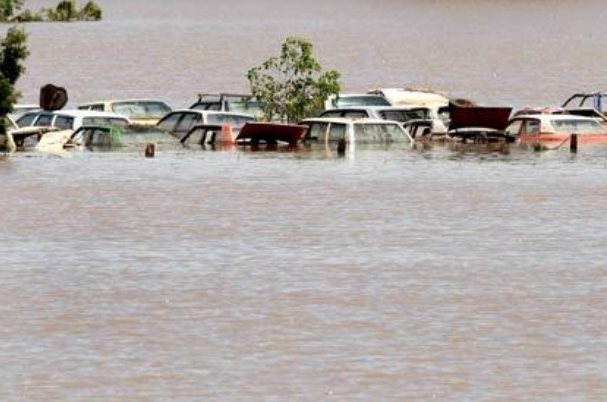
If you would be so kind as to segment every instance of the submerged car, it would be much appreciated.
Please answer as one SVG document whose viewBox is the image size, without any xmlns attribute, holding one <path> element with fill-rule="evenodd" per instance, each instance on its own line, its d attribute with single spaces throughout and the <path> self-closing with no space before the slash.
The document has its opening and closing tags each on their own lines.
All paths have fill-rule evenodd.
<svg viewBox="0 0 607 402">
<path fill-rule="evenodd" d="M 370 144 L 395 143 L 410 143 L 414 140 L 399 122 L 377 119 L 363 119 L 355 120 L 343 118 L 312 118 L 303 120 L 300 124 L 309 126 L 303 141 L 310 142 L 325 143 L 345 141 L 347 143 Z"/>
<path fill-rule="evenodd" d="M 433 109 L 423 106 L 371 106 L 367 107 L 360 107 L 340 108 L 328 110 L 320 113 L 318 117 L 340 117 L 356 119 L 361 118 L 371 118 L 396 121 L 401 123 L 418 122 L 418 121 L 429 122 L 432 132 L 437 133 L 446 133 L 447 128 L 444 122 Z"/>
<path fill-rule="evenodd" d="M 80 145 L 90 149 L 111 149 L 127 147 L 136 147 L 140 148 L 150 143 L 157 145 L 164 145 L 168 146 L 181 147 L 179 140 L 170 134 L 154 127 L 142 126 L 119 127 L 103 125 L 89 125 L 82 126 L 71 135 L 69 145 L 78 146 Z"/>
<path fill-rule="evenodd" d="M 382 106 L 371 106 L 367 107 L 359 107 L 339 108 L 322 111 L 318 116 L 324 118 L 337 118 L 341 117 L 354 119 L 365 118 L 371 118 L 398 121 L 402 123 L 416 119 L 427 119 L 430 115 L 430 110 L 425 107 L 404 107 Z"/>
<path fill-rule="evenodd" d="M 100 124 L 104 125 L 125 126 L 132 124 L 129 118 L 122 115 L 104 112 L 83 110 L 61 110 L 59 111 L 44 111 L 28 112 L 21 116 L 16 122 L 19 127 L 55 127 L 62 130 L 75 130 L 84 125 L 91 125 Z"/>
<path fill-rule="evenodd" d="M 170 133 L 180 139 L 184 137 L 193 127 L 200 125 L 216 125 L 220 126 L 224 125 L 229 126 L 235 135 L 248 122 L 252 122 L 256 119 L 252 115 L 217 111 L 206 111 L 198 110 L 185 109 L 174 111 L 165 116 L 158 122 L 157 127 L 160 129 Z"/>
<path fill-rule="evenodd" d="M 110 100 L 83 104 L 77 107 L 80 110 L 99 111 L 113 113 L 128 117 L 133 123 L 143 125 L 155 125 L 160 119 L 171 111 L 171 107 L 164 102 L 159 100 L 141 99 L 135 99 L 133 100 Z"/>
<path fill-rule="evenodd" d="M 596 143 L 607 144 L 607 131 L 603 125 L 595 119 L 587 117 L 568 115 L 542 114 L 524 115 L 517 116 L 510 120 L 508 125 L 505 130 L 506 134 L 517 138 L 520 143 L 525 144 L 533 144 L 538 143 L 550 146 L 562 144 L 569 140 L 572 134 L 578 135 L 578 142 L 582 144 L 589 144 Z"/>
<path fill-rule="evenodd" d="M 465 143 L 475 143 L 510 142 L 514 141 L 513 137 L 508 135 L 504 130 L 508 123 L 512 110 L 510 107 L 457 107 L 453 106 L 450 108 L 452 117 L 446 139 L 453 141 Z"/>
</svg>

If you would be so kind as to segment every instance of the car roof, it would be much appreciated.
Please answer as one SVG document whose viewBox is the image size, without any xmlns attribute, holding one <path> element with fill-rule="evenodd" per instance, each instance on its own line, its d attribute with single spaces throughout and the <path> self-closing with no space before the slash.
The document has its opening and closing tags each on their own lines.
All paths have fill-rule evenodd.
<svg viewBox="0 0 607 402">
<path fill-rule="evenodd" d="M 208 110 L 190 109 L 177 109 L 167 114 L 165 117 L 171 114 L 181 113 L 185 112 L 190 113 L 196 113 L 202 115 L 218 115 L 237 116 L 250 118 L 254 119 L 255 117 L 250 114 L 239 113 L 227 111 L 212 111 Z"/>
<path fill-rule="evenodd" d="M 118 114 L 107 112 L 100 111 L 78 110 L 60 110 L 51 112 L 50 113 L 58 115 L 62 115 L 76 118 L 83 117 L 81 118 L 88 117 L 100 117 L 115 118 L 119 118 L 129 120 L 126 116 Z"/>
<path fill-rule="evenodd" d="M 544 121 L 558 121 L 567 120 L 592 121 L 597 122 L 596 118 L 575 115 L 563 114 L 533 114 L 531 115 L 519 115 L 512 118 L 511 120 L 527 118 L 528 119 L 534 119 Z"/>
<path fill-rule="evenodd" d="M 354 124 L 390 124 L 394 124 L 401 125 L 398 122 L 390 120 L 371 118 L 365 118 L 355 119 L 339 117 L 324 118 L 313 118 L 305 119 L 300 122 L 305 123 L 331 123 Z"/>
<path fill-rule="evenodd" d="M 129 102 L 147 102 L 162 103 L 168 106 L 167 102 L 163 101 L 165 100 L 156 99 L 140 98 L 142 99 L 137 98 L 135 99 L 113 99 L 90 102 L 88 102 L 79 104 L 80 107 L 84 106 L 88 106 L 101 104 L 105 104 Z"/>
<path fill-rule="evenodd" d="M 369 106 L 356 106 L 342 107 L 331 109 L 327 109 L 321 113 L 330 112 L 336 112 L 359 111 L 385 111 L 383 110 L 392 111 L 408 111 L 418 109 L 424 109 L 428 110 L 431 109 L 427 106 L 421 105 L 412 105 L 390 106 L 371 105 Z"/>
</svg>

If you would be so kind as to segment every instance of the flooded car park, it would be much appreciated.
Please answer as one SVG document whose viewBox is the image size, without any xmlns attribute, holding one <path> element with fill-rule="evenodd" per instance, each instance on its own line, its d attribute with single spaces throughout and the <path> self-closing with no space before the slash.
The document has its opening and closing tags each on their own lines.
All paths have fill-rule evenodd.
<svg viewBox="0 0 607 402">
<path fill-rule="evenodd" d="M 143 158 L 143 148 L 108 152 L 68 152 L 60 157 L 22 151 L 0 160 L 0 224 L 2 333 L 0 399 L 10 401 L 154 400 L 265 401 L 386 401 L 431 400 L 602 401 L 605 394 L 605 322 L 606 153 L 581 145 L 576 155 L 567 149 L 539 152 L 512 144 L 415 143 L 357 145 L 352 153 L 340 158 L 335 147 L 299 145 L 300 150 L 198 149 L 159 150 L 154 159 Z M 536 105 L 564 99 L 578 88 L 594 88 L 605 79 L 603 3 L 541 2 L 417 1 L 391 2 L 388 7 L 357 0 L 290 2 L 262 0 L 254 5 L 235 0 L 207 4 L 186 0 L 170 2 L 106 0 L 108 19 L 98 24 L 30 25 L 32 54 L 22 86 L 24 104 L 36 100 L 38 84 L 50 80 L 75 88 L 73 102 L 166 95 L 173 105 L 190 105 L 194 91 L 238 88 L 243 70 L 273 50 L 280 38 L 294 32 L 312 37 L 324 62 L 347 75 L 348 93 L 366 93 L 369 83 L 428 84 L 498 105 Z M 58 52 L 76 55 L 78 62 L 59 63 Z"/>
</svg>

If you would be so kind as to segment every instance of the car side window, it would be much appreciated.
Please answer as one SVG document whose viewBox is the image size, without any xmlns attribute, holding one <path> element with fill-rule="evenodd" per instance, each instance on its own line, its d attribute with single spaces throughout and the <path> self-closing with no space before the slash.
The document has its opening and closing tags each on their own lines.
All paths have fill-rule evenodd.
<svg viewBox="0 0 607 402">
<path fill-rule="evenodd" d="M 66 116 L 57 116 L 55 120 L 54 126 L 60 129 L 65 130 L 72 129 L 73 127 L 74 120 L 72 117 Z"/>
<path fill-rule="evenodd" d="M 339 141 L 343 139 L 345 139 L 346 133 L 346 126 L 345 124 L 337 123 L 332 123 L 330 126 L 328 134 L 328 141 Z"/>
<path fill-rule="evenodd" d="M 505 131 L 507 135 L 511 136 L 515 136 L 519 135 L 522 123 L 522 120 L 516 120 L 511 122 L 508 126 Z"/>
<path fill-rule="evenodd" d="M 311 140 L 325 141 L 327 128 L 328 128 L 328 124 L 326 123 L 312 123 L 309 128 L 307 134 L 306 139 Z"/>
<path fill-rule="evenodd" d="M 173 132 L 175 129 L 175 127 L 178 122 L 183 114 L 184 113 L 173 113 L 168 115 L 164 118 L 158 123 L 157 127 L 161 130 L 169 132 Z"/>
<path fill-rule="evenodd" d="M 540 130 L 540 124 L 538 120 L 534 119 L 528 119 L 524 121 L 522 130 L 521 134 L 528 135 L 535 135 L 539 134 Z"/>
<path fill-rule="evenodd" d="M 199 120 L 200 116 L 199 114 L 191 113 L 185 113 L 175 128 L 174 132 L 180 133 L 184 133 L 184 134 L 189 131 L 198 120 Z"/>
<path fill-rule="evenodd" d="M 40 127 L 46 126 L 50 126 L 52 122 L 53 116 L 54 115 L 48 114 L 41 114 L 37 120 L 34 125 Z"/>
<path fill-rule="evenodd" d="M 105 109 L 103 104 L 94 104 L 96 105 L 91 105 L 89 108 L 89 110 L 94 111 L 104 111 L 104 109 Z"/>
<path fill-rule="evenodd" d="M 26 113 L 17 120 L 16 122 L 19 127 L 27 127 L 32 126 L 33 122 L 35 119 L 37 115 L 36 113 Z"/>
</svg>

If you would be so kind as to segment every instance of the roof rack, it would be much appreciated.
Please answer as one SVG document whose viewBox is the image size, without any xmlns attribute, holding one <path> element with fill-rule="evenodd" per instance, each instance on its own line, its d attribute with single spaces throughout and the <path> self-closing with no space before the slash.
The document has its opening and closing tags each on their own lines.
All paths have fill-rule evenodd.
<svg viewBox="0 0 607 402">
<path fill-rule="evenodd" d="M 582 107 L 586 102 L 587 100 L 591 99 L 594 108 L 598 110 L 603 110 L 603 106 L 606 101 L 604 98 L 607 98 L 607 93 L 596 92 L 594 93 L 576 93 L 570 96 L 562 105 L 563 108 L 568 107 L 570 103 L 579 98 L 581 98 L 578 104 L 578 107 Z"/>
<path fill-rule="evenodd" d="M 206 93 L 202 92 L 198 94 L 198 101 L 202 101 L 204 98 L 209 97 L 215 97 L 219 98 L 219 101 L 222 101 L 227 98 L 253 98 L 253 95 L 249 93 L 250 94 L 234 93 Z"/>
</svg>

